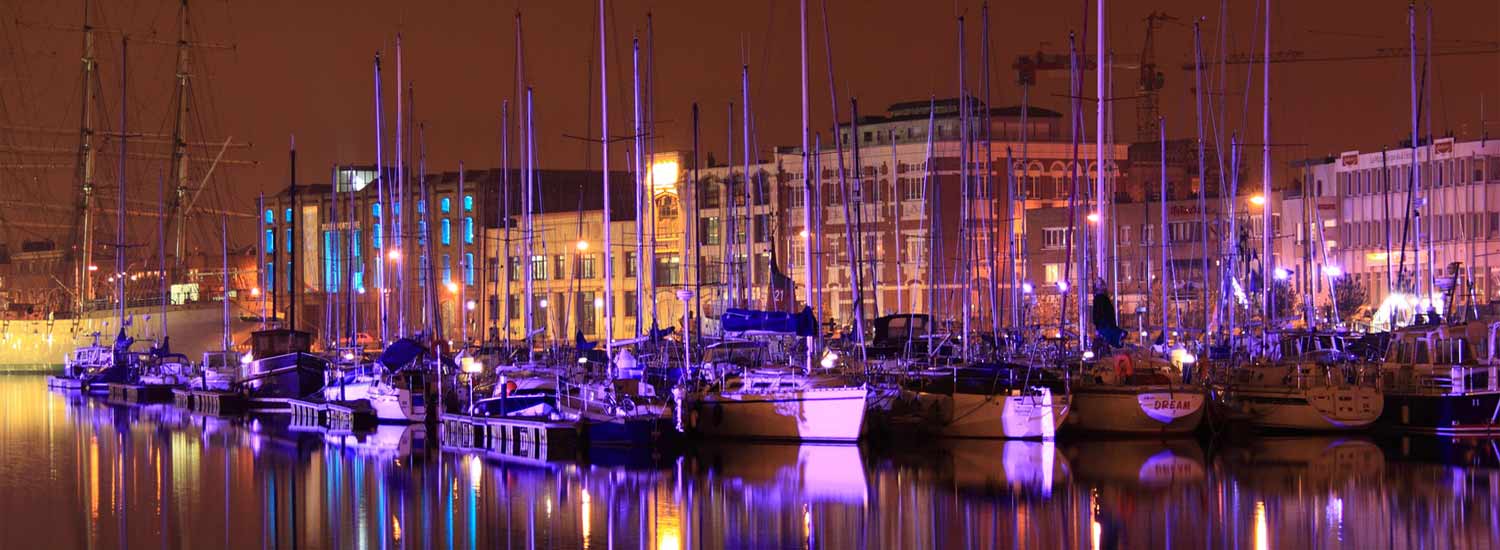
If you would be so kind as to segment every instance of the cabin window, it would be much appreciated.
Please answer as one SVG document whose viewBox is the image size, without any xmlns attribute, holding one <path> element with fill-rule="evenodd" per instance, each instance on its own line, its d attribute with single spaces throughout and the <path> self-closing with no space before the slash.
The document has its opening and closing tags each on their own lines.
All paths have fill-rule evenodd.
<svg viewBox="0 0 1500 550">
<path fill-rule="evenodd" d="M 1416 343 L 1415 356 L 1415 363 L 1420 364 L 1426 364 L 1430 362 L 1428 345 L 1426 341 L 1420 341 Z"/>
</svg>

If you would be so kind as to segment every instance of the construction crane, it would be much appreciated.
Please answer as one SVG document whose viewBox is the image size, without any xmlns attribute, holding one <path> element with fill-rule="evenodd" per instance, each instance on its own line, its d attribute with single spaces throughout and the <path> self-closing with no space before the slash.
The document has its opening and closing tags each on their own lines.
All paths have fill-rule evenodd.
<svg viewBox="0 0 1500 550">
<path fill-rule="evenodd" d="M 1159 139 L 1159 119 L 1160 115 L 1159 94 L 1165 83 L 1164 74 L 1158 70 L 1155 57 L 1154 40 L 1154 33 L 1159 24 L 1165 22 L 1176 22 L 1177 18 L 1161 12 L 1152 12 L 1145 17 L 1146 31 L 1139 66 L 1139 77 L 1137 91 L 1136 142 L 1152 142 Z"/>
<path fill-rule="evenodd" d="M 1391 59 L 1407 59 L 1410 54 L 1410 48 L 1404 47 L 1379 48 L 1369 52 L 1337 55 L 1313 54 L 1300 50 L 1288 50 L 1272 52 L 1269 59 L 1269 63 L 1302 63 L 1364 61 L 1373 61 Z M 1190 71 L 1200 68 L 1209 68 L 1218 64 L 1235 65 L 1262 63 L 1266 56 L 1252 53 L 1234 53 L 1220 59 L 1204 60 L 1201 64 L 1190 62 L 1182 64 L 1182 69 Z M 1459 49 L 1435 50 L 1431 53 L 1432 57 L 1483 55 L 1490 55 L 1500 53 L 1500 44 L 1484 42 L 1484 46 Z"/>
</svg>

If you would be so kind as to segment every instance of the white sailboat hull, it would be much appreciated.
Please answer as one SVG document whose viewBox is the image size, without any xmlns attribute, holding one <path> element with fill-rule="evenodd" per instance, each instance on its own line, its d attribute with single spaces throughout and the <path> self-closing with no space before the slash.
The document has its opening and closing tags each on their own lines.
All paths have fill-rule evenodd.
<svg viewBox="0 0 1500 550">
<path fill-rule="evenodd" d="M 1204 416 L 1206 399 L 1203 390 L 1186 386 L 1099 386 L 1078 388 L 1074 392 L 1074 409 L 1069 421 L 1081 431 L 1138 434 L 1183 434 L 1191 432 L 1200 425 Z"/>
<path fill-rule="evenodd" d="M 1382 391 L 1368 387 L 1315 387 L 1304 389 L 1289 389 L 1239 390 L 1234 392 L 1233 398 L 1247 414 L 1252 425 L 1259 428 L 1315 431 L 1359 430 L 1372 425 L 1381 415 L 1384 405 Z"/>
<path fill-rule="evenodd" d="M 700 392 L 687 395 L 684 401 L 685 425 L 687 429 L 709 436 L 788 440 L 853 442 L 859 439 L 863 430 L 868 391 L 864 386 L 835 388 L 798 390 L 782 392 L 747 393 Z"/>
<path fill-rule="evenodd" d="M 921 394 L 919 398 L 929 409 L 936 407 L 935 415 L 942 426 L 941 433 L 946 436 L 968 438 L 1045 439 L 1055 438 L 1070 413 L 1071 405 L 1069 396 L 1057 396 L 1048 391 L 1037 395 L 986 395 L 959 393 L 954 395 L 940 394 Z"/>
<path fill-rule="evenodd" d="M 388 423 L 411 423 L 424 421 L 426 416 L 426 404 L 421 396 L 413 396 L 410 390 L 399 388 L 391 388 L 387 386 L 367 390 L 368 399 L 378 421 Z"/>
</svg>

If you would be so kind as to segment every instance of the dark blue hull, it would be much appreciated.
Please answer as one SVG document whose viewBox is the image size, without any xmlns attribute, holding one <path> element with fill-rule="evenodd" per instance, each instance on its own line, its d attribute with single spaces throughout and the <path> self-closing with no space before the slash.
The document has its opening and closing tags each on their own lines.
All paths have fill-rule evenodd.
<svg viewBox="0 0 1500 550">
<path fill-rule="evenodd" d="M 1500 432 L 1500 392 L 1472 392 L 1458 395 L 1404 395 L 1387 393 L 1384 397 L 1384 409 L 1378 422 L 1381 426 L 1409 431 L 1452 435 L 1493 433 Z"/>
</svg>

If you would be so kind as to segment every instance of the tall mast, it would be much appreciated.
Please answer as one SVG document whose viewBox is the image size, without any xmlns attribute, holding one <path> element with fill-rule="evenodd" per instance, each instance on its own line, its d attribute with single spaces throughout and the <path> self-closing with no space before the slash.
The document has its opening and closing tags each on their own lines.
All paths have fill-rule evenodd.
<svg viewBox="0 0 1500 550">
<path fill-rule="evenodd" d="M 1424 41 L 1424 49 L 1425 55 L 1423 81 L 1424 92 L 1422 96 L 1425 107 L 1425 118 L 1427 122 L 1427 142 L 1424 148 L 1426 152 L 1423 162 L 1427 163 L 1429 168 L 1424 187 L 1430 190 L 1433 179 L 1433 172 L 1439 169 L 1433 160 L 1434 128 L 1431 110 L 1433 80 L 1432 75 L 1431 48 L 1433 40 L 1432 25 L 1432 9 L 1430 1 L 1426 6 L 1426 33 Z M 1429 313 L 1438 312 L 1436 303 L 1432 302 L 1435 281 L 1437 276 L 1435 257 L 1437 250 L 1433 242 L 1435 230 L 1429 213 L 1425 235 L 1427 240 L 1427 276 L 1423 279 L 1428 288 L 1423 297 L 1429 302 Z M 1427 204 L 1431 199 L 1441 197 L 1424 192 L 1424 205 L 1430 213 L 1437 210 Z M 1414 164 L 1417 159 L 1413 157 Z"/>
<path fill-rule="evenodd" d="M 423 322 L 429 330 L 425 334 L 430 341 L 440 342 L 446 339 L 439 312 L 437 296 L 439 286 L 443 284 L 436 279 L 432 252 L 434 227 L 431 221 L 433 207 L 425 170 L 426 153 L 425 142 L 425 123 L 418 123 L 415 128 L 417 132 L 417 144 L 413 153 L 417 155 L 417 180 L 419 199 L 422 203 L 420 226 L 424 227 L 420 236 L 422 279 L 428 282 L 423 289 Z M 414 100 L 409 89 L 408 98 Z"/>
<path fill-rule="evenodd" d="M 375 249 L 374 261 L 378 307 L 378 314 L 380 321 L 380 341 L 382 345 L 389 340 L 387 317 L 387 285 L 385 269 L 386 259 L 385 247 L 390 246 L 386 232 L 390 225 L 390 221 L 385 214 L 388 210 L 386 189 L 390 182 L 384 164 L 384 118 L 382 93 L 381 54 L 377 51 L 374 61 L 374 89 L 375 105 L 377 205 L 374 212 L 375 226 L 371 239 L 381 245 Z"/>
<path fill-rule="evenodd" d="M 94 145 L 96 108 L 99 102 L 93 28 L 89 21 L 89 1 L 84 0 L 82 76 L 83 86 L 79 138 L 79 163 L 77 176 L 80 189 L 79 215 L 82 221 L 81 228 L 80 259 L 77 263 L 75 287 L 77 289 L 74 310 L 76 314 L 82 314 L 93 293 L 90 268 L 93 264 L 94 219 L 93 202 L 96 151 Z"/>
<path fill-rule="evenodd" d="M 723 250 L 725 274 L 722 280 L 727 281 L 728 292 L 727 300 L 730 307 L 741 307 L 738 299 L 740 287 L 736 257 L 737 231 L 740 226 L 737 215 L 736 200 L 733 184 L 735 167 L 734 156 L 734 121 L 735 115 L 734 102 L 730 101 L 728 111 L 726 157 L 726 177 L 724 187 L 724 206 L 726 231 L 725 246 Z"/>
<path fill-rule="evenodd" d="M 988 253 L 988 292 L 992 335 L 998 336 L 1000 332 L 1000 305 L 998 294 L 1000 284 L 998 264 L 998 248 L 995 204 L 998 199 L 994 186 L 993 169 L 993 144 L 991 96 L 989 15 L 988 2 L 982 4 L 982 35 L 983 47 L 982 54 L 983 92 L 985 97 L 984 108 L 984 128 L 985 149 L 983 186 L 986 191 L 987 229 L 984 234 Z M 895 151 L 894 139 L 892 139 L 893 171 Z M 899 211 L 894 218 L 900 220 Z"/>
<path fill-rule="evenodd" d="M 634 150 L 632 156 L 634 163 L 635 235 L 636 283 L 635 288 L 635 336 L 639 337 L 642 333 L 645 298 L 644 291 L 647 264 L 644 247 L 645 240 L 644 229 L 647 222 L 643 198 L 647 184 L 642 145 L 643 124 L 642 117 L 640 63 L 640 46 L 638 38 L 632 40 L 634 87 L 634 130 L 633 142 Z"/>
<path fill-rule="evenodd" d="M 339 270 L 340 260 L 336 250 L 339 231 L 337 183 L 338 165 L 330 165 L 330 175 L 329 206 L 326 214 L 327 222 L 331 229 L 322 234 L 323 240 L 321 265 L 324 276 L 322 288 L 324 299 L 324 313 L 323 334 L 332 347 L 337 347 L 341 333 L 339 325 L 339 311 L 335 304 L 336 300 L 335 287 L 327 276 Z M 331 241 L 327 238 L 330 233 L 333 237 Z"/>
<path fill-rule="evenodd" d="M 843 194 L 847 247 L 847 256 L 851 277 L 854 322 L 860 349 L 863 350 L 864 324 L 864 290 L 861 255 L 859 251 L 861 238 L 858 232 L 858 213 L 862 207 L 862 197 L 857 198 L 860 170 L 859 147 L 858 142 L 859 132 L 857 99 L 851 97 L 851 121 L 848 135 L 853 146 L 854 181 L 853 188 L 849 184 L 849 180 L 841 178 L 840 187 Z"/>
<path fill-rule="evenodd" d="M 1109 201 L 1105 179 L 1106 170 L 1105 159 L 1105 147 L 1107 115 L 1106 110 L 1106 96 L 1107 92 L 1105 77 L 1109 67 L 1106 63 L 1106 0 L 1096 0 L 1096 16 L 1095 20 L 1096 34 L 1096 125 L 1095 148 L 1096 173 L 1095 180 L 1095 213 L 1097 220 L 1093 227 L 1097 228 L 1097 234 L 1093 236 L 1094 254 L 1094 267 L 1098 272 L 1098 278 L 1102 280 L 1107 260 L 1104 235 L 1106 227 L 1111 227 L 1105 206 Z M 1084 281 L 1080 278 L 1080 291 L 1085 289 Z M 1084 229 L 1088 230 L 1088 224 L 1084 224 Z"/>
<path fill-rule="evenodd" d="M 895 270 L 896 304 L 895 312 L 903 314 L 907 311 L 905 307 L 903 266 L 902 259 L 903 252 L 900 221 L 902 212 L 902 199 L 899 188 L 897 175 L 898 159 L 896 143 L 896 135 L 893 129 L 888 131 L 891 157 L 890 171 L 891 179 L 891 190 L 889 201 L 891 205 L 891 212 L 889 222 L 894 245 L 895 259 L 894 266 Z"/>
<path fill-rule="evenodd" d="M 1197 142 L 1197 163 L 1199 179 L 1198 202 L 1200 225 L 1198 238 L 1201 248 L 1201 280 L 1204 327 L 1206 334 L 1212 334 L 1214 329 L 1209 312 L 1211 302 L 1209 279 L 1208 228 L 1206 210 L 1206 191 L 1208 183 L 1206 172 L 1203 99 L 1201 19 L 1194 21 L 1194 65 Z M 1101 162 L 1101 174 L 1104 167 Z"/>
<path fill-rule="evenodd" d="M 533 349 L 535 328 L 534 309 L 534 249 L 533 215 L 535 198 L 535 190 L 532 184 L 531 148 L 534 143 L 531 137 L 533 118 L 534 91 L 528 87 L 525 94 L 526 110 L 522 135 L 521 176 L 522 181 L 523 213 L 522 236 L 523 251 L 522 260 L 524 297 L 521 301 L 524 335 L 528 360 Z M 609 262 L 605 261 L 606 281 L 610 281 L 609 274 Z"/>
<path fill-rule="evenodd" d="M 801 127 L 800 131 L 801 151 L 801 170 L 803 178 L 803 225 L 804 279 L 806 291 L 805 299 L 815 310 L 815 318 L 822 319 L 821 304 L 813 302 L 812 295 L 815 287 L 813 250 L 814 228 L 812 215 L 814 207 L 814 189 L 812 185 L 813 174 L 809 168 L 810 124 L 808 39 L 807 22 L 807 0 L 799 0 L 799 53 L 801 64 L 800 73 Z M 808 336 L 805 343 L 807 351 L 805 356 L 804 369 L 811 371 L 815 349 L 815 336 Z M 694 111 L 695 133 L 695 156 L 696 152 L 696 106 Z"/>
<path fill-rule="evenodd" d="M 928 313 L 930 318 L 928 336 L 931 336 L 932 324 L 939 319 L 937 284 L 939 280 L 937 265 L 941 254 L 939 237 L 941 225 L 936 218 L 939 212 L 938 194 L 934 193 L 932 178 L 934 171 L 932 164 L 933 158 L 933 138 L 935 127 L 935 97 L 929 96 L 929 118 L 927 127 L 923 166 L 923 194 L 926 210 L 924 217 L 927 223 L 927 240 L 925 254 L 927 294 L 926 298 Z"/>
<path fill-rule="evenodd" d="M 469 237 L 468 214 L 466 208 L 467 203 L 465 199 L 465 168 L 464 161 L 459 161 L 459 178 L 457 190 L 459 229 L 458 248 L 459 272 L 456 283 L 458 289 L 456 307 L 460 336 L 460 346 L 466 346 L 468 341 L 467 318 L 468 312 L 467 305 L 467 289 L 469 282 L 468 275 L 470 267 L 467 260 L 466 249 L 466 243 Z"/>
<path fill-rule="evenodd" d="M 1272 182 L 1270 112 L 1270 42 L 1271 0 L 1265 0 L 1263 79 L 1262 148 L 1262 195 L 1265 202 L 1262 209 L 1262 278 L 1273 275 L 1275 267 L 1272 234 Z M 1263 300 L 1264 311 L 1263 330 L 1270 331 L 1274 315 L 1272 284 L 1265 286 L 1267 298 Z"/>
<path fill-rule="evenodd" d="M 232 342 L 230 320 L 230 304 L 229 300 L 230 284 L 228 257 L 227 222 L 228 216 L 224 214 L 221 218 L 221 253 L 222 287 L 221 301 L 222 309 L 222 329 L 221 350 L 231 350 Z"/>
<path fill-rule="evenodd" d="M 602 178 L 603 228 L 603 248 L 606 259 L 604 263 L 605 338 L 606 357 L 612 361 L 612 353 L 614 332 L 613 327 L 613 283 L 612 262 L 608 260 L 608 255 L 612 252 L 609 156 L 609 133 L 607 77 L 607 44 L 605 0 L 598 0 L 599 25 L 601 137 Z M 613 368 L 611 363 L 607 369 L 613 376 Z M 643 274 L 637 273 L 637 279 Z M 637 318 L 641 313 L 638 308 Z"/>
<path fill-rule="evenodd" d="M 741 269 L 742 279 L 741 283 L 744 301 L 743 307 L 754 308 L 754 264 L 755 254 L 753 244 L 755 224 L 754 219 L 753 181 L 755 177 L 751 170 L 751 158 L 752 148 L 750 132 L 750 118 L 749 73 L 748 64 L 742 64 L 742 127 L 743 137 L 742 141 L 743 184 L 745 213 L 743 226 L 745 235 L 744 246 L 745 261 Z"/>
<path fill-rule="evenodd" d="M 503 227 L 503 242 L 497 243 L 501 248 L 496 265 L 500 266 L 500 271 L 494 275 L 502 282 L 503 289 L 500 295 L 499 314 L 503 328 L 502 332 L 506 349 L 509 349 L 511 337 L 510 327 L 511 265 L 514 260 L 513 251 L 511 247 L 511 192 L 508 137 L 508 100 L 503 100 L 501 112 L 501 141 L 502 167 L 500 180 L 502 188 L 500 195 L 502 203 L 499 210 L 502 214 L 500 221 Z"/>
<path fill-rule="evenodd" d="M 175 256 L 177 267 L 181 268 L 185 250 L 184 243 L 185 211 L 183 201 L 187 192 L 187 146 L 185 141 L 189 90 L 188 68 L 190 50 L 188 46 L 188 0 L 181 0 L 179 14 L 179 34 L 177 44 L 177 59 L 176 76 L 177 84 L 172 141 L 173 148 L 171 162 L 172 180 L 176 186 L 171 210 L 176 217 Z"/>
<path fill-rule="evenodd" d="M 821 9 L 825 43 L 825 58 L 827 69 L 827 79 L 830 95 L 831 113 L 837 130 L 839 112 L 831 50 L 831 34 L 829 30 L 829 20 L 827 10 L 827 0 L 823 0 L 820 5 Z M 835 136 L 835 144 L 840 189 L 847 189 L 847 175 L 845 167 L 843 147 L 843 140 Z M 859 342 L 863 344 L 863 320 L 857 313 L 855 321 Z M 850 219 L 847 208 L 848 202 L 846 194 L 845 207 L 845 225 L 847 226 Z M 849 138 L 853 140 L 855 136 L 851 126 Z M 846 253 L 853 254 L 853 249 L 851 245 Z M 861 353 L 865 352 L 864 347 L 860 345 Z M 855 121 L 851 118 L 852 125 Z"/>
<path fill-rule="evenodd" d="M 694 102 L 692 106 L 692 142 L 693 152 L 692 175 L 692 216 L 688 219 L 695 220 L 700 219 L 699 211 L 701 183 L 699 173 L 700 155 L 699 144 L 700 116 L 698 104 Z M 695 292 L 694 296 L 695 326 L 691 328 L 702 340 L 702 270 L 701 266 L 702 256 L 698 254 L 693 254 L 688 257 L 697 258 L 694 262 L 694 278 Z M 691 241 L 695 249 L 701 246 L 702 235 L 695 227 L 693 234 L 695 238 Z M 685 335 L 689 327 L 683 327 Z"/>
<path fill-rule="evenodd" d="M 408 297 L 405 286 L 407 266 L 410 261 L 407 254 L 405 232 L 406 213 L 408 208 L 409 196 L 406 191 L 406 167 L 405 150 L 406 130 L 404 116 L 405 107 L 402 53 L 402 36 L 398 31 L 395 41 L 396 63 L 396 122 L 395 151 L 396 170 L 394 191 L 395 195 L 392 199 L 394 217 L 386 223 L 393 226 L 388 232 L 393 242 L 385 244 L 396 249 L 395 280 L 395 290 L 398 321 L 395 329 L 398 336 L 408 335 L 407 310 Z"/>
<path fill-rule="evenodd" d="M 259 276 L 266 268 L 265 247 L 267 240 L 264 236 L 267 230 L 267 226 L 264 215 L 265 205 L 263 193 L 259 193 L 257 199 L 257 209 L 258 231 L 256 236 L 257 246 L 257 266 L 256 271 L 260 280 L 257 281 L 260 297 L 260 330 L 266 330 L 267 302 L 267 295 L 266 282 L 263 276 Z M 270 271 L 274 273 L 274 268 Z"/>
<path fill-rule="evenodd" d="M 1059 337 L 1063 335 L 1067 319 L 1069 291 L 1068 285 L 1073 275 L 1074 250 L 1078 216 L 1077 211 L 1077 203 L 1080 198 L 1080 187 L 1078 179 L 1078 149 L 1080 124 L 1078 120 L 1079 102 L 1079 64 L 1077 56 L 1075 35 L 1069 32 L 1070 76 L 1070 138 L 1072 145 L 1071 184 L 1068 211 L 1069 224 L 1065 236 L 1065 253 L 1064 274 L 1058 285 L 1061 306 L 1059 310 Z M 1078 275 L 1078 286 L 1083 286 L 1084 276 L 1079 268 Z M 1084 326 L 1079 327 L 1080 344 L 1082 344 Z M 1084 254 L 1079 250 L 1080 265 Z"/>
<path fill-rule="evenodd" d="M 1159 203 L 1160 213 L 1159 228 L 1159 239 L 1161 255 L 1161 304 L 1162 328 L 1162 340 L 1164 347 L 1170 343 L 1169 320 L 1169 294 L 1171 283 L 1169 276 L 1169 251 L 1168 194 L 1166 168 L 1166 135 L 1164 118 L 1158 118 L 1160 192 Z"/>
<path fill-rule="evenodd" d="M 969 120 L 970 109 L 967 95 L 964 32 L 964 17 L 960 16 L 957 21 L 958 55 L 958 103 L 960 127 L 959 139 L 960 143 L 960 189 L 961 205 L 960 209 L 959 264 L 956 273 L 963 278 L 958 287 L 962 293 L 961 302 L 962 324 L 961 340 L 963 344 L 962 349 L 962 357 L 967 362 L 970 358 L 970 348 L 968 344 L 971 333 L 970 325 L 972 302 L 971 288 L 972 274 L 970 270 L 973 259 L 971 253 L 972 230 L 971 209 L 971 186 L 969 166 L 969 135 L 971 130 Z"/>
<path fill-rule="evenodd" d="M 289 191 L 292 214 L 291 221 L 291 233 L 290 242 L 287 247 L 290 263 L 290 269 L 289 280 L 290 284 L 288 326 L 293 330 L 297 330 L 297 311 L 300 301 L 300 289 L 298 283 L 298 256 L 296 249 L 298 238 L 298 220 L 301 216 L 297 201 L 298 193 L 296 174 L 296 154 L 295 135 L 290 136 L 289 161 Z"/>
<path fill-rule="evenodd" d="M 165 190 L 165 185 L 162 179 L 158 175 L 158 192 L 159 198 L 157 208 L 158 225 L 157 229 L 158 246 L 159 292 L 160 299 L 159 306 L 159 336 L 162 340 L 158 343 L 158 347 L 164 343 L 168 328 L 166 315 L 169 298 L 169 282 L 166 276 L 166 239 L 165 214 L 164 210 L 166 201 Z"/>
<path fill-rule="evenodd" d="M 128 37 L 122 38 L 121 51 L 119 129 L 121 137 L 117 179 L 118 194 L 116 235 L 114 244 L 115 254 L 115 269 L 117 308 L 117 323 L 123 334 L 125 315 L 125 266 L 124 255 L 126 247 L 126 167 L 128 132 L 127 120 L 128 90 L 127 82 L 128 68 Z"/>
</svg>

